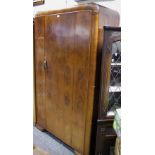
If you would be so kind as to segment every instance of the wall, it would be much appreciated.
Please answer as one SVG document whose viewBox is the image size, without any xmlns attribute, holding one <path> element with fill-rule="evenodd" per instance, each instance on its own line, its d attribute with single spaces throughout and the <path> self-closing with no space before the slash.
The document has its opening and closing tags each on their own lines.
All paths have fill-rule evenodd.
<svg viewBox="0 0 155 155">
<path fill-rule="evenodd" d="M 45 0 L 45 4 L 37 6 L 34 7 L 34 10 L 33 15 L 35 15 L 38 11 L 53 10 L 60 9 L 68 7 L 71 7 L 77 4 L 77 3 L 73 1 L 75 0 L 55 0 L 57 1 L 51 0 Z"/>
<path fill-rule="evenodd" d="M 105 6 L 114 10 L 118 11 L 120 14 L 121 16 L 121 0 L 114 0 L 114 1 L 100 2 L 97 3 L 104 6 Z"/>
</svg>

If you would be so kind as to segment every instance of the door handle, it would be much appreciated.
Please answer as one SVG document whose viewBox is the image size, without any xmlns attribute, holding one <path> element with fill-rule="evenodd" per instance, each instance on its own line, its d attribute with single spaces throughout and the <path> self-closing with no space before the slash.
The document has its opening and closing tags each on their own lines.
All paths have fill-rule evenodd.
<svg viewBox="0 0 155 155">
<path fill-rule="evenodd" d="M 47 60 L 45 58 L 43 63 L 44 65 L 44 69 L 47 69 L 48 65 L 47 67 Z"/>
</svg>

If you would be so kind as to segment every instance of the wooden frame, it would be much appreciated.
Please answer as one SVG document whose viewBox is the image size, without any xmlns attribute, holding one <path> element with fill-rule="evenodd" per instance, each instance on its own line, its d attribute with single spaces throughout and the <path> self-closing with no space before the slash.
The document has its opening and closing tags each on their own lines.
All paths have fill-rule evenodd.
<svg viewBox="0 0 155 155">
<path fill-rule="evenodd" d="M 100 100 L 100 106 L 99 111 L 100 109 L 99 115 L 99 119 L 105 119 L 103 118 L 107 115 L 109 100 L 108 96 L 109 92 L 109 91 L 110 77 L 111 60 L 112 58 L 112 42 L 119 41 L 121 41 L 121 35 L 120 37 L 121 32 L 121 28 L 120 27 L 116 27 L 104 26 L 104 35 L 103 37 L 105 38 L 103 44 L 102 64 L 101 67 L 101 83 Z"/>
<path fill-rule="evenodd" d="M 45 3 L 45 0 L 33 0 L 33 6 L 36 6 L 41 5 Z"/>
<path fill-rule="evenodd" d="M 114 116 L 107 116 L 108 107 L 109 101 L 109 91 L 110 81 L 111 71 L 112 51 L 112 43 L 117 41 L 121 41 L 121 27 L 118 27 L 104 26 L 103 30 L 102 39 L 103 37 L 102 50 L 102 54 L 101 71 L 100 90 L 99 106 L 99 110 L 97 122 L 96 138 L 95 149 L 95 153 L 93 154 L 97 155 L 101 154 L 102 155 L 109 155 L 110 153 L 110 148 L 111 146 L 114 147 L 116 138 L 117 136 L 113 128 L 113 124 Z"/>
</svg>

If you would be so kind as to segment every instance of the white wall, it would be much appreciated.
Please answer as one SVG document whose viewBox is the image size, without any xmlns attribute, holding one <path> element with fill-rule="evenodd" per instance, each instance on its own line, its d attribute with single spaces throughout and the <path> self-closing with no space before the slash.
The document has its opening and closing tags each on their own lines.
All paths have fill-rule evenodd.
<svg viewBox="0 0 155 155">
<path fill-rule="evenodd" d="M 45 0 L 45 4 L 37 6 L 34 7 L 34 12 L 33 13 L 34 15 L 39 11 L 53 10 L 60 9 L 68 7 L 71 7 L 77 4 L 77 3 L 73 1 L 75 0 L 55 0 L 57 1 L 53 0 Z"/>
<path fill-rule="evenodd" d="M 104 6 L 105 6 L 114 10 L 118 11 L 120 14 L 121 16 L 121 0 L 114 0 L 114 1 L 100 2 L 97 3 Z"/>
<path fill-rule="evenodd" d="M 60 9 L 68 7 L 71 7 L 78 4 L 75 2 L 73 1 L 75 0 L 55 0 L 57 1 L 51 0 L 45 0 L 45 4 L 44 5 L 36 6 L 35 5 L 33 14 L 34 15 L 39 11 L 53 10 Z M 102 2 L 98 2 L 98 4 L 108 7 L 117 11 L 121 14 L 121 0 L 115 0 L 113 1 Z"/>
</svg>

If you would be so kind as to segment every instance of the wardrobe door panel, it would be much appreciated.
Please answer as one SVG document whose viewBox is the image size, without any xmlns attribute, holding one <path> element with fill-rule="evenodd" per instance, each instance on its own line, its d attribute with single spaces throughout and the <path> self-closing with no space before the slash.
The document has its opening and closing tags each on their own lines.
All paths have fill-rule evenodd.
<svg viewBox="0 0 155 155">
<path fill-rule="evenodd" d="M 87 11 L 83 11 L 76 13 L 75 22 L 75 40 L 74 61 L 74 77 L 73 98 L 73 114 L 72 119 L 73 117 L 72 134 L 72 144 L 74 149 L 75 147 L 77 151 L 82 152 L 84 151 L 85 133 L 86 116 L 87 112 L 87 108 L 88 96 L 88 91 L 89 71 L 90 50 L 91 20 L 91 12 Z"/>
<path fill-rule="evenodd" d="M 91 12 L 87 11 L 81 11 L 81 12 L 47 16 L 45 24 L 45 56 L 47 60 L 47 67 L 45 75 L 46 80 L 45 84 L 46 94 L 47 92 L 46 101 L 47 127 L 52 133 L 75 149 L 79 152 L 83 152 L 85 132 L 85 126 L 88 97 L 89 66 L 90 46 L 91 22 Z"/>
<path fill-rule="evenodd" d="M 38 125 L 43 128 L 46 128 L 46 123 L 45 106 L 44 101 L 45 97 L 44 86 L 45 82 L 45 78 L 43 65 L 44 55 L 44 18 L 42 17 L 37 17 L 39 18 L 35 18 L 35 55 L 35 60 L 34 58 L 35 64 L 35 91 L 36 107 L 37 125 Z"/>
<path fill-rule="evenodd" d="M 49 131 L 69 145 L 71 145 L 72 120 L 72 101 L 73 79 L 73 70 L 74 66 L 73 65 L 74 57 L 73 53 L 74 49 L 74 26 L 75 28 L 74 19 L 74 15 L 72 13 L 68 14 L 52 15 L 46 17 L 45 30 L 45 37 L 46 42 L 45 47 L 46 52 L 45 53 L 47 61 L 47 67 L 45 76 L 46 80 L 45 86 L 47 95 L 46 99 L 47 123 L 47 127 Z"/>
<path fill-rule="evenodd" d="M 35 20 L 35 38 L 45 37 L 44 36 L 44 26 L 45 18 L 43 17 L 36 17 Z"/>
</svg>

